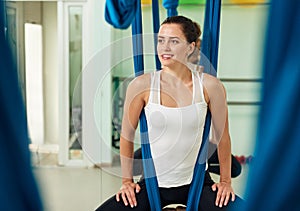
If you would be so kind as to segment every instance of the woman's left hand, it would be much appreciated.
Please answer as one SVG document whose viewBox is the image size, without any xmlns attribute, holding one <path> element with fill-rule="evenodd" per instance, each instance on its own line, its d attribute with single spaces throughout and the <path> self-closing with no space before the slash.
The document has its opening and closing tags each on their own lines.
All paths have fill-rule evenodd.
<svg viewBox="0 0 300 211">
<path fill-rule="evenodd" d="M 230 183 L 222 182 L 219 183 L 214 183 L 216 184 L 212 185 L 212 190 L 214 191 L 218 191 L 217 194 L 216 198 L 215 205 L 221 207 L 224 205 L 225 206 L 227 205 L 231 197 L 231 201 L 234 201 L 235 199 L 235 194 L 232 187 Z"/>
</svg>

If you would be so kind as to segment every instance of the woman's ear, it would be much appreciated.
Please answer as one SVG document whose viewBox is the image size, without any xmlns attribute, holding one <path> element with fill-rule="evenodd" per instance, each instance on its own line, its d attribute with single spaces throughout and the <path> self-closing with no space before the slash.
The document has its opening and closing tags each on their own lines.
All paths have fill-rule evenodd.
<svg viewBox="0 0 300 211">
<path fill-rule="evenodd" d="M 188 53 L 187 51 L 188 57 L 194 52 L 195 48 L 195 42 L 193 42 L 189 44 L 188 49 Z"/>
</svg>

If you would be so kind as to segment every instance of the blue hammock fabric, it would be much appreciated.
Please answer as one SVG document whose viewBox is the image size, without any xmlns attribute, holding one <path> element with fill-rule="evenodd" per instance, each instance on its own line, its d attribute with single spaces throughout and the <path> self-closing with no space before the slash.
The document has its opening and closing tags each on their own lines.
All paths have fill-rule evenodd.
<svg viewBox="0 0 300 211">
<path fill-rule="evenodd" d="M 142 21 L 142 15 L 140 1 L 138 1 L 137 9 L 134 20 L 132 23 L 132 34 L 133 54 L 134 62 L 135 76 L 137 76 L 143 74 L 144 67 L 143 52 L 143 39 L 142 35 L 143 33 L 142 28 L 142 24 L 141 19 Z"/>
<path fill-rule="evenodd" d="M 154 42 L 154 46 L 157 46 L 158 37 L 157 37 L 160 25 L 159 11 L 159 7 L 158 0 L 152 0 L 152 14 L 153 24 Z M 161 64 L 158 57 L 157 52 L 157 48 L 155 48 L 155 58 L 156 70 L 160 70 L 161 68 Z"/>
<path fill-rule="evenodd" d="M 218 63 L 218 56 L 219 36 L 220 26 L 221 4 L 221 0 L 214 0 L 210 1 L 206 1 L 206 7 L 205 14 L 209 14 L 210 15 L 205 15 L 204 27 L 203 36 L 203 40 L 201 45 L 201 52 L 207 57 L 205 58 L 201 58 L 200 63 L 202 65 L 205 67 L 204 70 L 207 73 L 216 76 L 216 72 Z"/>
<path fill-rule="evenodd" d="M 142 149 L 143 165 L 144 174 L 148 197 L 151 209 L 151 210 L 156 211 L 160 211 L 161 209 L 161 205 L 160 196 L 157 179 L 156 175 L 155 168 L 152 157 L 149 141 L 148 133 L 147 122 L 144 110 L 142 110 L 140 117 L 140 128 Z"/>
<path fill-rule="evenodd" d="M 167 16 L 169 17 L 173 16 L 177 16 L 178 14 L 177 10 L 178 4 L 178 0 L 163 0 L 163 2 L 162 3 L 164 8 L 167 9 Z"/>
<path fill-rule="evenodd" d="M 106 0 L 105 9 L 105 20 L 110 24 L 116 28 L 121 29 L 127 29 L 132 23 L 136 15 L 139 0 Z"/>
<path fill-rule="evenodd" d="M 43 210 L 41 201 L 35 180 L 31 168 L 30 154 L 28 148 L 29 141 L 28 137 L 26 116 L 17 77 L 17 73 L 16 64 L 14 64 L 11 52 L 5 37 L 4 23 L 5 17 L 4 1 L 0 1 L 0 65 L 1 69 L 0 74 L 1 81 L 0 86 L 0 95 L 1 99 L 0 110 L 1 121 L 0 125 L 0 166 L 1 170 L 0 177 L 0 204 L 1 210 L 14 211 L 14 210 L 35 211 Z"/>
<path fill-rule="evenodd" d="M 270 210 L 274 211 L 285 210 L 293 211 L 300 210 L 299 197 L 300 183 L 299 179 L 300 171 L 300 155 L 299 151 L 300 147 L 300 82 L 300 48 L 299 44 L 300 30 L 300 0 L 294 0 L 287 1 L 277 0 L 273 0 L 271 3 L 266 38 L 263 67 L 263 79 L 262 104 L 259 117 L 258 128 L 255 151 L 255 158 L 253 164 L 250 168 L 246 191 L 246 208 L 241 210 L 251 211 L 254 210 L 261 211 Z"/>
<path fill-rule="evenodd" d="M 218 52 L 219 32 L 220 24 L 221 0 L 215 0 L 211 1 L 206 1 L 206 7 L 204 24 L 203 39 L 201 51 L 208 59 L 201 59 L 205 70 L 209 69 L 208 73 L 216 76 Z M 202 142 L 200 150 L 194 170 L 192 182 L 190 187 L 187 205 L 187 211 L 191 211 L 198 210 L 198 203 L 199 205 L 204 180 L 206 164 L 207 155 L 208 147 L 208 138 L 210 129 L 211 121 L 211 115 L 210 111 L 207 111 L 203 136 Z"/>
<path fill-rule="evenodd" d="M 210 128 L 211 117 L 211 113 L 207 111 L 204 130 L 203 137 L 199 153 L 197 158 L 197 162 L 195 165 L 193 174 L 193 178 L 190 186 L 187 205 L 186 211 L 193 211 L 198 210 L 198 208 L 200 201 L 201 193 L 202 191 L 205 174 L 206 163 L 208 148 L 208 139 Z"/>
<path fill-rule="evenodd" d="M 152 158 L 149 141 L 148 135 L 148 131 L 146 117 L 143 109 L 140 116 L 140 126 L 141 142 L 141 146 L 143 158 L 143 164 L 145 180 L 149 202 L 150 202 L 151 210 L 161 210 L 161 204 L 159 194 L 158 184 L 156 176 L 154 164 Z M 142 19 L 141 6 L 139 1 L 137 10 L 136 17 L 132 25 L 132 40 L 133 46 L 134 62 L 135 76 L 139 76 L 139 75 L 143 74 L 144 70 L 143 53 L 143 44 L 142 33 L 143 35 L 142 26 Z"/>
</svg>

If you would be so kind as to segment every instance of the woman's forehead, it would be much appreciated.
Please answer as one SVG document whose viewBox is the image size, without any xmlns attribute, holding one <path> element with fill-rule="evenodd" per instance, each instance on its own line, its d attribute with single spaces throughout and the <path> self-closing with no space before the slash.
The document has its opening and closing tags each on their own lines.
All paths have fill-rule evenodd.
<svg viewBox="0 0 300 211">
<path fill-rule="evenodd" d="M 179 39 L 186 40 L 185 36 L 180 25 L 178 24 L 170 23 L 172 24 L 165 24 L 161 25 L 158 35 L 158 36 L 165 37 L 178 37 Z"/>
</svg>

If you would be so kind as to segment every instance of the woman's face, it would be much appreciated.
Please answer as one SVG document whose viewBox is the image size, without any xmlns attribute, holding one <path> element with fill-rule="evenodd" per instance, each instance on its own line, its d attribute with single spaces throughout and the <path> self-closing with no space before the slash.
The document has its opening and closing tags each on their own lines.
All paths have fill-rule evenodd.
<svg viewBox="0 0 300 211">
<path fill-rule="evenodd" d="M 187 42 L 186 38 L 182 31 L 181 26 L 178 24 L 163 24 L 160 28 L 158 35 L 158 40 L 157 49 L 158 55 L 162 65 L 168 67 L 170 67 L 175 64 L 179 62 L 180 63 L 186 64 L 188 55 L 192 53 L 194 47 L 194 43 L 191 44 Z"/>
</svg>

